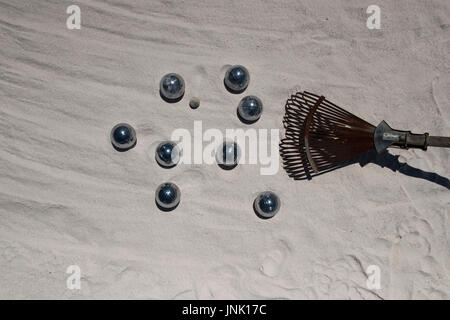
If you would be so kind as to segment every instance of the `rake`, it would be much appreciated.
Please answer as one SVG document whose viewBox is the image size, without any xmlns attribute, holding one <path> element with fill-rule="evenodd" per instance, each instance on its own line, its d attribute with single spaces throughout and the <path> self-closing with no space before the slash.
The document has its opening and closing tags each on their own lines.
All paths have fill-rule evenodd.
<svg viewBox="0 0 450 320">
<path fill-rule="evenodd" d="M 329 101 L 323 96 L 319 96 L 305 91 L 294 94 L 287 100 L 283 122 L 285 129 L 285 138 L 280 141 L 280 153 L 283 160 L 283 166 L 289 176 L 295 179 L 310 179 L 312 176 L 338 168 L 354 158 L 367 152 L 375 150 L 378 154 L 390 147 L 397 147 L 405 149 L 414 148 L 425 150 L 430 146 L 435 147 L 450 147 L 450 137 L 431 136 L 427 133 L 421 134 L 415 134 L 410 131 L 403 131 L 392 129 L 384 120 L 377 126 L 372 125 Z"/>
</svg>

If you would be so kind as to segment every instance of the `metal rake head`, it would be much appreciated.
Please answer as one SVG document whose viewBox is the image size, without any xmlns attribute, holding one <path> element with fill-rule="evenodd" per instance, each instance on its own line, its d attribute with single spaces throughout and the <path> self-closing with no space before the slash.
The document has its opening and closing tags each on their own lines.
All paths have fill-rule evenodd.
<svg viewBox="0 0 450 320">
<path fill-rule="evenodd" d="M 374 149 L 374 132 L 376 127 L 348 112 L 320 96 L 307 92 L 298 92 L 287 99 L 283 122 L 285 129 L 285 138 L 280 141 L 280 153 L 283 160 L 283 166 L 289 176 L 295 179 L 309 179 L 313 176 L 339 167 L 345 162 L 357 156 Z"/>
</svg>

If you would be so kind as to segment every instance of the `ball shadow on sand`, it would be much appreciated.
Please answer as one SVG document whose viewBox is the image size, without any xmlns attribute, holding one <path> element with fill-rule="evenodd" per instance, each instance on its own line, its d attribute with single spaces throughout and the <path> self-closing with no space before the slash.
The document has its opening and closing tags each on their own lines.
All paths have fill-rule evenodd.
<svg viewBox="0 0 450 320">
<path fill-rule="evenodd" d="M 184 92 L 183 95 L 178 98 L 174 99 L 169 99 L 162 94 L 161 89 L 159 92 L 160 96 L 165 102 L 170 103 L 176 103 L 182 100 L 184 96 Z"/>
<path fill-rule="evenodd" d="M 258 213 L 256 209 L 256 204 L 254 200 L 253 205 L 253 210 L 256 216 L 261 219 L 264 220 L 268 220 L 273 218 L 274 216 L 275 215 L 271 216 L 263 216 Z"/>
<path fill-rule="evenodd" d="M 237 167 L 238 164 L 229 165 L 221 164 L 218 163 L 218 166 L 222 169 L 228 171 L 232 170 Z"/>
<path fill-rule="evenodd" d="M 250 125 L 256 123 L 259 119 L 259 118 L 255 120 L 251 121 L 245 120 L 247 119 L 242 118 L 237 109 L 236 108 L 236 113 L 239 120 L 243 123 L 247 125 Z"/>
<path fill-rule="evenodd" d="M 179 203 L 175 206 L 171 208 L 167 208 L 161 207 L 157 202 L 155 198 L 155 203 L 158 208 L 159 209 L 164 212 L 169 212 L 174 210 L 178 207 L 180 203 Z"/>
<path fill-rule="evenodd" d="M 240 94 L 244 92 L 247 88 L 247 87 L 244 88 L 240 90 L 234 90 L 230 88 L 226 85 L 225 79 L 224 78 L 223 83 L 226 89 L 229 93 L 236 94 Z"/>
<path fill-rule="evenodd" d="M 134 143 L 134 144 L 127 148 L 120 148 L 116 147 L 112 142 L 111 144 L 116 151 L 121 152 L 125 152 L 135 147 L 137 143 L 137 139 Z"/>
</svg>

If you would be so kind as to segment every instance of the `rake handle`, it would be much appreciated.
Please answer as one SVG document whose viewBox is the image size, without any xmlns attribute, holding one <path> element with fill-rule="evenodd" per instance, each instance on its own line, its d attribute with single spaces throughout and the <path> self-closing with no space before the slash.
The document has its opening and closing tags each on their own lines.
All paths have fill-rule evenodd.
<svg viewBox="0 0 450 320">
<path fill-rule="evenodd" d="M 415 134 L 410 131 L 394 130 L 383 120 L 375 129 L 374 134 L 374 146 L 377 152 L 380 153 L 390 146 L 394 146 L 406 149 L 411 148 L 426 150 L 428 146 L 450 148 L 450 137 L 435 136 L 431 136 L 427 133 L 421 134 Z"/>
<path fill-rule="evenodd" d="M 450 148 L 450 137 L 434 136 L 429 136 L 428 139 L 428 146 Z"/>
<path fill-rule="evenodd" d="M 407 132 L 405 136 L 405 140 L 393 144 L 399 146 L 403 148 L 416 148 L 426 150 L 428 146 L 435 147 L 441 147 L 450 148 L 450 137 L 433 136 L 429 136 L 428 133 L 422 134 L 416 134 Z"/>
</svg>

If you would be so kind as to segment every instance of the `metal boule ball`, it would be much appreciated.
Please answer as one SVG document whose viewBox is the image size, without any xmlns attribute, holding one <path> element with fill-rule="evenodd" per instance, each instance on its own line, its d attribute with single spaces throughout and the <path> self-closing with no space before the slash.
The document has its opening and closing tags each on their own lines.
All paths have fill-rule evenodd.
<svg viewBox="0 0 450 320">
<path fill-rule="evenodd" d="M 130 125 L 126 123 L 119 123 L 112 128 L 110 135 L 110 139 L 113 146 L 117 151 L 125 151 L 133 148 L 136 144 L 137 141 L 135 129 Z"/>
<path fill-rule="evenodd" d="M 179 148 L 175 142 L 171 141 L 162 141 L 157 147 L 155 153 L 155 158 L 158 164 L 163 167 L 168 168 L 175 166 L 178 162 L 180 157 L 180 152 Z"/>
<path fill-rule="evenodd" d="M 245 123 L 253 123 L 257 121 L 260 117 L 262 113 L 263 109 L 263 105 L 261 99 L 255 96 L 250 95 L 250 96 L 243 97 L 239 103 L 237 110 L 238 115 L 241 121 Z"/>
<path fill-rule="evenodd" d="M 219 146 L 216 152 L 216 161 L 221 168 L 226 169 L 233 169 L 238 164 L 241 154 L 240 149 L 236 142 L 232 141 L 226 141 L 221 145 Z"/>
<path fill-rule="evenodd" d="M 255 212 L 260 218 L 267 219 L 271 218 L 279 211 L 281 204 L 279 197 L 275 193 L 270 191 L 266 191 L 259 194 L 254 201 L 253 207 Z"/>
<path fill-rule="evenodd" d="M 169 211 L 175 209 L 178 205 L 180 201 L 181 195 L 179 188 L 175 184 L 170 182 L 167 182 L 160 185 L 157 189 L 155 193 L 155 200 L 157 205 L 161 210 L 165 211 Z"/>
<path fill-rule="evenodd" d="M 226 72 L 224 80 L 225 85 L 227 89 L 233 93 L 240 93 L 244 91 L 248 86 L 250 79 L 250 75 L 248 70 L 244 66 L 240 65 L 234 65 L 229 68 Z"/>
<path fill-rule="evenodd" d="M 185 90 L 185 83 L 182 77 L 175 73 L 169 73 L 162 78 L 160 82 L 160 94 L 165 100 L 170 102 L 177 101 L 183 97 Z"/>
</svg>

